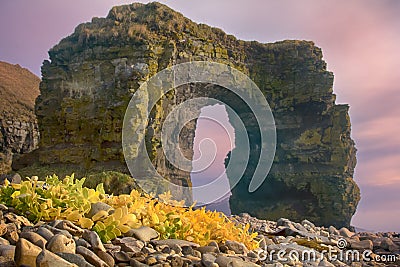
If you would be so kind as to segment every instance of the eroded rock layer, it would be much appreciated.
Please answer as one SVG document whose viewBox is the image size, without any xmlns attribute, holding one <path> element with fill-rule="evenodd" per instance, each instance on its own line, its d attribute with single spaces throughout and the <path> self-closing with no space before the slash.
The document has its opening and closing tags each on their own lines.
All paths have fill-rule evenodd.
<svg viewBox="0 0 400 267">
<path fill-rule="evenodd" d="M 193 22 L 165 6 L 157 3 L 145 4 L 136 4 L 114 7 L 105 18 L 93 18 L 91 22 L 79 25 L 74 32 L 49 51 L 50 61 L 45 61 L 42 70 L 43 80 L 36 108 L 41 136 L 39 155 L 42 164 L 71 164 L 82 165 L 88 168 L 98 165 L 113 167 L 124 165 L 121 143 L 122 121 L 128 102 L 141 83 L 164 68 L 178 63 L 199 60 L 209 60 L 230 65 L 249 75 L 260 88 L 271 106 L 277 125 L 277 150 L 271 172 L 261 188 L 251 194 L 246 191 L 259 153 L 259 134 L 246 107 L 238 102 L 224 90 L 215 86 L 185 86 L 165 97 L 157 104 L 150 116 L 146 145 L 156 169 L 175 183 L 190 186 L 190 173 L 170 167 L 160 147 L 161 133 L 160 126 L 170 111 L 177 105 L 190 98 L 201 96 L 212 96 L 225 102 L 231 103 L 242 118 L 247 118 L 246 123 L 252 150 L 249 164 L 241 183 L 233 190 L 230 202 L 233 213 L 247 212 L 260 218 L 276 219 L 280 217 L 289 217 L 295 220 L 307 218 L 320 224 L 341 226 L 348 225 L 359 200 L 359 190 L 352 178 L 356 160 L 354 143 L 350 136 L 350 123 L 347 105 L 336 105 L 333 90 L 333 74 L 326 69 L 321 50 L 309 41 L 286 41 L 269 44 L 242 41 L 215 28 Z M 180 138 L 184 153 L 189 159 L 192 155 L 195 123 L 187 125 Z"/>
<path fill-rule="evenodd" d="M 0 62 L 0 174 L 4 174 L 10 171 L 13 157 L 29 152 L 38 147 L 39 132 L 34 109 L 35 98 L 39 95 L 39 85 L 40 79 L 32 73 L 18 65 L 14 65 L 4 62 Z"/>
</svg>

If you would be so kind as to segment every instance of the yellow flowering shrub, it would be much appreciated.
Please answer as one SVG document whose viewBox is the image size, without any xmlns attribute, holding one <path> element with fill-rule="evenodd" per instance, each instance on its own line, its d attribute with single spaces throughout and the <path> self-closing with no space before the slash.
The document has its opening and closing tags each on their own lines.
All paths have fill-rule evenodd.
<svg viewBox="0 0 400 267">
<path fill-rule="evenodd" d="M 102 184 L 97 185 L 96 189 L 83 187 L 85 178 L 75 180 L 74 175 L 66 176 L 63 180 L 59 180 L 57 176 L 53 175 L 40 182 L 37 177 L 33 177 L 19 184 L 6 184 L 0 188 L 0 203 L 14 207 L 20 214 L 25 216 L 33 222 L 41 221 L 49 221 L 57 219 L 65 219 L 71 221 L 82 228 L 91 229 L 98 233 L 103 242 L 107 242 L 127 232 L 131 229 L 143 226 L 149 226 L 159 232 L 161 239 L 176 238 L 195 242 L 201 245 L 207 245 L 211 240 L 219 243 L 229 240 L 242 242 L 250 249 L 258 248 L 258 242 L 254 239 L 258 233 L 249 233 L 249 225 L 244 226 L 236 224 L 227 218 L 223 213 L 208 211 L 204 208 L 198 209 L 183 207 L 183 203 L 171 199 L 171 194 L 167 192 L 161 195 L 156 199 L 149 195 L 134 190 L 129 194 L 122 194 L 117 196 L 105 194 Z M 100 210 L 89 218 L 89 214 L 92 204 L 97 202 L 103 202 L 111 206 L 110 210 Z"/>
</svg>

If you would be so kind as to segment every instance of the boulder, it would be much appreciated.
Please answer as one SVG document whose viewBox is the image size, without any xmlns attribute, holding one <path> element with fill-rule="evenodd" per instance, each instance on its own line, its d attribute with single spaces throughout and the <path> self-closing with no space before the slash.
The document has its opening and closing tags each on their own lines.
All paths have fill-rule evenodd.
<svg viewBox="0 0 400 267">
<path fill-rule="evenodd" d="M 69 262 L 57 255 L 49 251 L 45 250 L 44 250 L 37 256 L 36 261 L 36 266 L 39 267 L 50 267 L 54 266 L 63 267 L 78 267 L 78 265 Z"/>
<path fill-rule="evenodd" d="M 41 248 L 33 244 L 27 240 L 23 238 L 20 238 L 16 244 L 15 253 L 14 259 L 18 267 L 19 266 L 23 265 L 30 266 L 36 266 L 36 259 L 38 255 L 42 252 Z"/>
</svg>

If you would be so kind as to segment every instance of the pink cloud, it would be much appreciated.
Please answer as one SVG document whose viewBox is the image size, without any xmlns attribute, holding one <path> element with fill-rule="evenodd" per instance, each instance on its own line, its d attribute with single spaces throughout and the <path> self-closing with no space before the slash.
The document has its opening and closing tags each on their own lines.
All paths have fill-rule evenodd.
<svg viewBox="0 0 400 267">
<path fill-rule="evenodd" d="M 356 171 L 357 182 L 363 185 L 384 185 L 391 184 L 400 185 L 400 168 L 399 164 L 400 160 L 400 155 L 391 155 L 389 156 L 384 156 L 380 158 L 377 157 L 363 163 Z M 400 201 L 400 195 L 399 198 Z"/>
<path fill-rule="evenodd" d="M 390 149 L 395 147 L 400 148 L 400 124 L 399 117 L 395 116 L 391 114 L 384 114 L 388 117 L 383 117 L 373 118 L 369 121 L 364 122 L 353 126 L 353 130 L 355 133 L 358 140 L 359 150 L 361 152 L 372 152 L 378 150 L 383 150 Z"/>
<path fill-rule="evenodd" d="M 355 217 L 354 215 L 352 221 L 352 225 L 371 231 L 380 231 L 384 232 L 391 231 L 391 229 L 397 229 L 393 226 L 398 223 L 398 218 L 400 218 L 400 211 L 398 208 L 398 203 L 397 201 L 393 204 L 393 208 L 379 207 L 375 209 L 371 208 L 362 212 L 357 212 Z"/>
</svg>

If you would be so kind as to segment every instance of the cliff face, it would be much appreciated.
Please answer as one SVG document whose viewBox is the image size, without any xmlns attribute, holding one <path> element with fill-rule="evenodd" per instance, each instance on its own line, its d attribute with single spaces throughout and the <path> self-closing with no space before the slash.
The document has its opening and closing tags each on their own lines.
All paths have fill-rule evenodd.
<svg viewBox="0 0 400 267">
<path fill-rule="evenodd" d="M 4 174 L 10 171 L 13 157 L 19 154 L 23 154 L 31 151 L 38 146 L 39 133 L 34 108 L 35 99 L 39 93 L 39 87 L 40 79 L 32 73 L 18 65 L 14 65 L 4 62 L 0 62 L 0 174 Z"/>
<path fill-rule="evenodd" d="M 271 106 L 275 118 L 277 130 L 277 150 L 271 172 L 261 188 L 251 194 L 246 191 L 259 154 L 259 134 L 246 107 L 236 104 L 235 96 L 216 86 L 209 85 L 206 90 L 202 86 L 194 85 L 183 86 L 157 104 L 150 116 L 146 145 L 156 169 L 177 184 L 190 185 L 190 173 L 170 167 L 160 147 L 161 133 L 160 125 L 174 107 L 185 100 L 200 96 L 212 96 L 236 107 L 235 111 L 244 118 L 250 138 L 251 149 L 249 165 L 239 185 L 233 190 L 230 202 L 233 213 L 247 212 L 261 218 L 275 219 L 281 217 L 289 217 L 295 220 L 307 218 L 321 224 L 348 225 L 359 200 L 359 190 L 352 177 L 356 161 L 354 143 L 350 137 L 350 123 L 347 105 L 335 105 L 335 97 L 332 92 L 333 74 L 328 72 L 320 50 L 312 42 L 300 41 L 287 41 L 270 44 L 240 41 L 218 29 L 196 24 L 165 6 L 157 3 L 151 3 L 147 5 L 135 4 L 113 8 L 106 18 L 93 18 L 92 22 L 79 25 L 72 34 L 49 51 L 50 61 L 45 61 L 42 68 L 43 81 L 40 88 L 41 94 L 37 101 L 36 109 L 41 137 L 39 153 L 40 162 L 46 164 L 79 164 L 89 168 L 98 165 L 111 167 L 124 165 L 121 143 L 122 121 L 128 102 L 141 83 L 164 68 L 178 63 L 199 60 L 209 60 L 230 65 L 248 74 L 260 88 Z M 180 135 L 180 143 L 186 156 L 191 159 L 195 125 L 192 121 Z"/>
<path fill-rule="evenodd" d="M 333 74 L 326 70 L 326 64 L 322 59 L 322 51 L 311 43 L 301 42 L 282 42 L 269 46 L 254 44 L 247 48 L 246 53 L 247 57 L 246 64 L 249 68 L 250 76 L 263 91 L 272 108 L 277 128 L 277 149 L 273 164 L 267 180 L 260 189 L 252 194 L 246 192 L 246 177 L 249 177 L 254 166 L 248 168 L 248 174 L 234 190 L 231 200 L 231 208 L 237 212 L 244 212 L 251 207 L 253 214 L 260 217 L 278 218 L 282 216 L 301 219 L 306 217 L 325 225 L 334 224 L 338 226 L 348 225 L 360 198 L 359 190 L 352 178 L 356 162 L 356 150 L 353 141 L 350 136 L 351 125 L 347 105 L 335 105 L 335 96 L 332 92 L 333 80 Z"/>
</svg>

